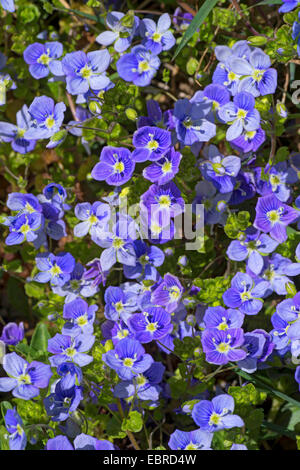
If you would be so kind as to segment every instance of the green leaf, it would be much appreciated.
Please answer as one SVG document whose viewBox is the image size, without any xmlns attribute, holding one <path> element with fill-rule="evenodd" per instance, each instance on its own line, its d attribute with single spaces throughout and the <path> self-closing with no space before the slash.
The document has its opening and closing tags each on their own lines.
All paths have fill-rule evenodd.
<svg viewBox="0 0 300 470">
<path fill-rule="evenodd" d="M 237 369 L 236 368 L 235 372 L 242 377 L 247 380 L 253 383 L 258 387 L 264 390 L 268 391 L 273 395 L 282 400 L 286 401 L 291 404 L 297 407 L 298 408 L 300 408 L 300 402 L 292 398 L 269 385 L 264 378 L 256 376 L 257 375 L 251 375 L 241 370 Z M 233 365 L 235 364 L 230 363 Z"/>
<path fill-rule="evenodd" d="M 44 287 L 43 287 L 39 284 L 34 282 L 30 282 L 30 283 L 25 284 L 24 288 L 27 296 L 39 299 L 43 296 L 44 292 Z"/>
<path fill-rule="evenodd" d="M 11 404 L 9 403 L 11 402 L 6 401 L 2 401 L 0 406 L 1 408 L 1 413 L 3 417 L 4 420 L 6 413 L 8 409 L 12 409 L 13 408 Z"/>
<path fill-rule="evenodd" d="M 266 44 L 268 40 L 266 37 L 262 36 L 252 36 L 248 37 L 248 42 L 252 45 L 257 46 L 261 46 Z"/>
<path fill-rule="evenodd" d="M 218 0 L 206 0 L 197 13 L 191 22 L 185 33 L 182 38 L 177 48 L 173 57 L 173 61 L 179 53 L 183 48 L 189 41 L 197 30 L 202 24 L 205 20 L 208 15 L 214 7 L 218 2 Z"/>
<path fill-rule="evenodd" d="M 123 420 L 121 428 L 124 431 L 138 432 L 142 430 L 143 424 L 142 414 L 137 411 L 133 411 L 129 413 L 128 417 Z"/>
<path fill-rule="evenodd" d="M 9 443 L 7 437 L 8 433 L 5 427 L 4 426 L 0 426 L 0 450 L 10 450 L 9 447 Z"/>
<path fill-rule="evenodd" d="M 38 323 L 33 334 L 30 345 L 30 348 L 36 351 L 43 353 L 47 352 L 48 346 L 48 341 L 50 337 L 47 327 L 44 323 Z"/>
</svg>

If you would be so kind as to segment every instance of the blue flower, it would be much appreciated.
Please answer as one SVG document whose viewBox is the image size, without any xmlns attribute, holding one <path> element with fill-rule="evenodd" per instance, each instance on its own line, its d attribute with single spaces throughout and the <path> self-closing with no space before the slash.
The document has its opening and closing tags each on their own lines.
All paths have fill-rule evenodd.
<svg viewBox="0 0 300 470">
<path fill-rule="evenodd" d="M 135 165 L 131 153 L 127 148 L 106 146 L 102 149 L 100 157 L 100 162 L 95 165 L 91 173 L 92 178 L 98 181 L 102 181 L 105 180 L 109 184 L 115 186 L 119 186 L 129 181 L 134 171 Z"/>
<path fill-rule="evenodd" d="M 217 46 L 215 49 L 215 53 L 216 57 L 220 62 L 217 66 L 214 72 L 213 77 L 213 83 L 225 86 L 230 92 L 233 96 L 237 94 L 239 86 L 241 75 L 234 72 L 231 68 L 231 61 L 236 58 L 244 58 L 248 59 L 250 55 L 251 50 L 247 42 L 243 40 L 235 43 L 232 48 L 225 46 Z"/>
<path fill-rule="evenodd" d="M 209 145 L 208 151 L 204 152 L 205 156 L 208 157 L 208 160 L 201 161 L 199 165 L 202 173 L 205 179 L 212 182 L 219 191 L 221 193 L 226 193 L 231 192 L 234 188 L 235 182 L 235 178 L 238 174 L 240 170 L 241 166 L 241 161 L 239 157 L 235 156 L 228 156 L 224 157 L 219 151 L 217 147 L 213 145 Z"/>
<path fill-rule="evenodd" d="M 230 124 L 229 128 L 227 129 L 226 138 L 229 142 L 241 136 L 244 130 L 248 132 L 257 130 L 260 126 L 260 114 L 255 108 L 255 99 L 252 94 L 245 92 L 241 92 L 234 96 L 233 102 L 230 102 L 219 108 L 218 115 L 223 121 Z"/>
<path fill-rule="evenodd" d="M 245 334 L 244 337 L 244 342 L 243 347 L 247 352 L 247 356 L 242 360 L 238 362 L 238 366 L 243 370 L 249 373 L 252 373 L 256 371 L 259 365 L 266 361 L 267 359 L 273 351 L 275 345 L 272 341 L 271 335 L 264 331 L 265 330 L 257 329 Z"/>
<path fill-rule="evenodd" d="M 178 215 L 184 211 L 184 201 L 182 197 L 179 188 L 172 181 L 168 183 L 163 185 L 153 184 L 141 197 L 141 205 L 142 209 L 147 210 L 151 215 L 158 216 L 160 212 L 167 217 L 174 217 Z"/>
<path fill-rule="evenodd" d="M 277 305 L 276 312 L 279 317 L 283 320 L 288 323 L 289 327 L 286 330 L 287 337 L 293 341 L 300 339 L 300 323 L 299 319 L 300 309 L 300 293 L 297 293 L 293 298 L 289 298 L 284 300 Z"/>
<path fill-rule="evenodd" d="M 104 295 L 105 305 L 105 317 L 110 320 L 117 321 L 121 319 L 126 322 L 129 317 L 131 313 L 137 310 L 137 298 L 135 293 L 131 292 L 125 292 L 119 287 L 109 286 L 106 290 Z"/>
<path fill-rule="evenodd" d="M 25 450 L 27 442 L 27 438 L 25 432 L 23 428 L 23 423 L 21 418 L 17 412 L 15 408 L 7 410 L 4 419 L 6 428 L 9 434 L 9 450 Z"/>
<path fill-rule="evenodd" d="M 300 274 L 300 263 L 294 263 L 289 259 L 284 257 L 278 253 L 274 253 L 271 257 L 264 257 L 264 263 L 263 268 L 260 274 L 260 278 L 266 279 L 269 283 L 269 287 L 265 295 L 270 295 L 274 291 L 279 295 L 287 295 L 287 283 L 294 284 L 290 277 L 297 276 Z M 255 274 L 251 270 L 247 269 L 247 271 L 251 276 L 251 277 L 255 278 Z"/>
<path fill-rule="evenodd" d="M 29 113 L 31 117 L 31 120 L 29 124 L 29 129 L 24 133 L 24 138 L 29 140 L 34 139 L 45 139 L 51 137 L 60 130 L 63 121 L 66 108 L 65 104 L 62 102 L 55 104 L 53 99 L 46 96 L 41 96 L 35 98 L 29 108 Z"/>
<path fill-rule="evenodd" d="M 132 152 L 132 159 L 137 162 L 144 162 L 148 160 L 152 161 L 156 161 L 162 158 L 166 152 L 170 149 L 171 145 L 171 135 L 169 131 L 156 127 L 146 126 L 145 127 L 141 127 L 134 133 L 132 141 L 133 145 L 137 148 Z"/>
<path fill-rule="evenodd" d="M 126 338 L 117 343 L 114 349 L 109 351 L 102 356 L 103 361 L 111 368 L 115 370 L 120 378 L 124 380 L 131 380 L 135 376 L 144 372 L 150 367 L 153 362 L 153 358 L 148 354 L 146 354 L 144 349 L 140 343 L 134 339 Z"/>
<path fill-rule="evenodd" d="M 145 48 L 149 50 L 153 53 L 158 55 L 163 51 L 169 50 L 173 47 L 175 43 L 175 39 L 171 31 L 170 32 L 171 20 L 169 14 L 165 13 L 158 20 L 157 24 L 152 20 L 147 18 L 142 20 L 140 24 L 140 32 L 143 39 L 142 44 Z"/>
<path fill-rule="evenodd" d="M 22 109 L 16 113 L 16 117 L 17 125 L 5 122 L 0 121 L 0 140 L 4 142 L 10 142 L 13 150 L 18 153 L 25 154 L 32 151 L 35 148 L 36 142 L 35 140 L 28 140 L 24 138 L 24 135 L 28 129 L 31 118 L 27 106 L 23 105 Z"/>
<path fill-rule="evenodd" d="M 142 45 L 139 45 L 132 48 L 131 53 L 125 54 L 118 60 L 116 64 L 118 73 L 121 78 L 126 81 L 131 82 L 138 86 L 145 86 L 149 85 L 153 77 L 156 73 L 160 65 L 160 59 L 155 55 L 149 51 Z"/>
<path fill-rule="evenodd" d="M 160 393 L 162 389 L 158 384 L 162 381 L 163 375 L 166 368 L 159 362 L 153 362 L 149 368 L 142 373 L 139 374 L 130 381 L 123 381 L 117 384 L 114 389 L 114 395 L 120 398 L 132 400 L 135 395 L 141 400 L 146 401 L 156 402 L 159 398 Z"/>
<path fill-rule="evenodd" d="M 83 398 L 83 394 L 82 390 L 80 386 L 75 385 L 75 377 L 71 375 L 67 375 L 58 381 L 55 387 L 55 391 L 45 398 L 43 402 L 48 416 L 50 416 L 52 421 L 57 422 L 65 421 L 78 407 L 80 403 Z"/>
<path fill-rule="evenodd" d="M 221 330 L 214 328 L 209 328 L 203 331 L 201 338 L 202 346 L 206 356 L 206 361 L 212 364 L 222 365 L 232 361 L 238 361 L 244 359 L 246 356 L 246 352 L 240 347 L 243 345 L 244 339 L 243 330 L 240 328 L 232 328 L 225 330 Z"/>
<path fill-rule="evenodd" d="M 62 329 L 62 332 L 64 335 L 77 336 L 80 334 L 88 335 L 93 333 L 93 325 L 95 318 L 95 313 L 98 309 L 97 305 L 93 305 L 89 306 L 87 302 L 80 298 L 78 298 L 64 305 L 63 314 L 63 318 L 67 320 Z"/>
<path fill-rule="evenodd" d="M 287 161 L 283 162 L 280 162 L 268 170 L 264 170 L 265 175 L 268 177 L 268 181 L 261 179 L 263 169 L 259 167 L 255 168 L 256 183 L 257 191 L 260 195 L 265 196 L 274 193 L 280 201 L 285 202 L 289 199 L 291 192 L 290 187 L 286 185 L 295 184 L 298 180 L 296 171 L 292 168 L 288 166 Z"/>
<path fill-rule="evenodd" d="M 67 437 L 63 435 L 60 435 L 53 438 L 48 439 L 46 446 L 46 450 L 52 450 L 56 451 L 67 450 L 74 450 L 73 446 L 72 446 Z"/>
<path fill-rule="evenodd" d="M 25 400 L 30 400 L 40 394 L 39 389 L 48 387 L 49 381 L 52 374 L 50 366 L 36 361 L 31 362 L 30 364 L 14 352 L 4 355 L 3 363 L 3 367 L 9 378 L 0 378 L 0 392 L 8 392 L 12 390 L 13 396 Z"/>
<path fill-rule="evenodd" d="M 164 153 L 163 157 L 153 163 L 147 167 L 143 171 L 143 176 L 150 181 L 159 185 L 163 185 L 171 181 L 179 171 L 179 167 L 182 156 L 179 152 L 175 151 L 174 147 L 172 147 L 165 153 Z"/>
<path fill-rule="evenodd" d="M 244 426 L 243 420 L 237 415 L 233 415 L 234 407 L 234 400 L 232 396 L 225 394 L 221 394 L 212 399 L 212 401 L 204 400 L 201 401 L 195 405 L 192 412 L 192 416 L 196 424 L 200 427 L 202 431 L 214 432 L 223 429 L 230 429 L 234 427 L 240 427 Z"/>
<path fill-rule="evenodd" d="M 264 297 L 269 287 L 269 282 L 261 280 L 255 284 L 251 277 L 244 273 L 238 272 L 233 278 L 231 282 L 231 287 L 224 292 L 223 297 L 224 302 L 228 307 L 240 309 L 243 314 L 250 315 L 256 315 L 260 311 L 263 306 L 263 300 L 260 298 Z"/>
<path fill-rule="evenodd" d="M 90 233 L 92 240 L 95 238 L 102 235 L 101 234 L 106 228 L 111 215 L 110 206 L 101 202 L 94 202 L 93 204 L 87 203 L 80 203 L 75 206 L 75 214 L 78 219 L 82 221 L 74 227 L 74 235 L 78 237 L 82 237 Z"/>
<path fill-rule="evenodd" d="M 154 304 L 155 305 L 159 305 L 164 307 L 168 313 L 173 313 L 176 309 L 179 303 L 184 290 L 183 287 L 176 276 L 174 276 L 168 273 L 164 276 L 163 280 L 153 292 L 151 298 Z"/>
<path fill-rule="evenodd" d="M 102 45 L 107 46 L 114 43 L 114 48 L 117 52 L 121 53 L 128 49 L 132 42 L 133 38 L 137 32 L 140 22 L 138 17 L 134 15 L 132 27 L 123 24 L 125 14 L 117 11 L 112 11 L 107 13 L 106 20 L 106 24 L 112 30 L 100 33 L 96 38 L 96 42 Z"/>
<path fill-rule="evenodd" d="M 95 339 L 94 335 L 89 335 L 81 334 L 73 338 L 71 336 L 59 334 L 56 334 L 54 337 L 48 340 L 48 351 L 55 355 L 48 359 L 53 367 L 58 366 L 65 362 L 72 362 L 82 367 L 89 364 L 93 361 L 93 357 L 86 354 L 87 351 L 93 346 Z"/>
<path fill-rule="evenodd" d="M 6 245 L 14 245 L 19 244 L 25 242 L 23 241 L 33 242 L 38 236 L 37 232 L 41 227 L 42 220 L 39 213 L 33 213 L 29 214 L 22 214 L 16 217 L 10 222 L 9 227 L 10 232 L 5 241 Z"/>
<path fill-rule="evenodd" d="M 171 434 L 168 444 L 171 450 L 211 450 L 211 445 L 213 434 L 202 430 L 203 429 L 200 429 L 188 432 L 176 430 Z"/>
<path fill-rule="evenodd" d="M 250 93 L 255 97 L 262 96 L 275 93 L 277 85 L 277 71 L 271 67 L 271 61 L 268 55 L 256 47 L 251 53 L 248 59 L 240 58 L 235 58 L 231 60 L 231 70 L 243 77 L 240 81 L 238 88 L 240 92 L 244 91 Z"/>
<path fill-rule="evenodd" d="M 196 204 L 204 204 L 204 216 L 205 224 L 212 225 L 217 223 L 225 225 L 227 216 L 226 212 L 227 204 L 231 197 L 232 193 L 218 193 L 214 185 L 210 182 L 204 180 L 197 183 L 196 188 L 196 196 L 193 202 L 194 208 Z"/>
<path fill-rule="evenodd" d="M 49 72 L 56 76 L 60 76 L 64 75 L 61 64 L 62 63 L 56 59 L 60 58 L 63 52 L 63 45 L 59 42 L 46 42 L 44 45 L 39 43 L 34 43 L 28 46 L 23 53 L 23 56 L 26 63 L 30 65 L 29 70 L 30 74 L 36 79 L 44 78 L 49 75 Z"/>
<path fill-rule="evenodd" d="M 96 90 L 103 90 L 110 84 L 110 80 L 104 73 L 110 64 L 111 58 L 106 48 L 102 50 L 90 52 L 86 54 L 82 51 L 78 51 L 69 53 L 62 59 L 62 67 L 66 77 L 67 87 L 67 91 L 71 94 L 77 95 L 86 93 L 89 89 Z"/>
<path fill-rule="evenodd" d="M 137 237 L 137 228 L 135 222 L 129 217 L 119 216 L 119 220 L 112 228 L 112 232 L 109 232 L 106 237 L 97 238 L 97 244 L 106 249 L 101 253 L 100 260 L 103 271 L 108 271 L 117 262 L 131 266 L 135 266 L 136 262 L 136 255 L 133 246 L 133 242 Z"/>
<path fill-rule="evenodd" d="M 59 285 L 51 285 L 52 291 L 56 294 L 62 297 L 65 297 L 65 303 L 71 302 L 80 296 L 85 297 L 90 297 L 94 295 L 99 289 L 98 284 L 88 277 L 84 277 L 87 272 L 85 272 L 83 267 L 80 263 L 76 263 L 74 269 L 70 275 L 70 280 L 61 286 Z"/>
<path fill-rule="evenodd" d="M 243 261 L 247 258 L 247 265 L 250 270 L 257 275 L 260 274 L 263 268 L 264 264 L 263 256 L 270 253 L 275 250 L 278 245 L 278 243 L 266 234 L 262 234 L 257 230 L 251 227 L 246 230 L 243 238 L 239 240 L 232 240 L 226 252 L 230 260 L 239 261 Z"/>
<path fill-rule="evenodd" d="M 75 267 L 75 260 L 71 254 L 62 252 L 56 256 L 51 253 L 43 253 L 39 254 L 36 258 L 36 266 L 41 272 L 37 274 L 34 278 L 34 280 L 41 283 L 45 283 L 50 281 L 52 285 L 56 285 L 61 286 L 70 280 L 71 274 Z"/>
<path fill-rule="evenodd" d="M 24 325 L 22 321 L 18 326 L 16 323 L 10 322 L 4 326 L 0 340 L 2 340 L 5 344 L 10 345 L 16 345 L 21 341 L 23 340 L 24 336 Z"/>
<path fill-rule="evenodd" d="M 234 309 L 226 309 L 220 306 L 216 307 L 208 307 L 205 312 L 203 319 L 204 324 L 206 329 L 211 328 L 216 328 L 219 330 L 227 331 L 229 329 L 235 328 L 239 328 L 242 326 L 244 319 L 244 314 L 238 310 Z"/>
<path fill-rule="evenodd" d="M 273 194 L 259 198 L 256 207 L 256 217 L 253 225 L 258 229 L 271 235 L 274 239 L 280 243 L 282 243 L 287 240 L 286 226 L 299 218 L 299 212 L 281 201 Z"/>
<path fill-rule="evenodd" d="M 174 112 L 173 116 L 174 118 L 177 137 L 180 143 L 189 146 L 197 142 L 207 142 L 216 135 L 216 125 L 208 120 L 207 118 L 211 110 L 212 105 L 209 101 L 205 100 L 193 103 L 187 99 L 181 99 L 176 101 L 174 108 Z"/>
<path fill-rule="evenodd" d="M 136 255 L 136 262 L 135 266 L 129 266 L 125 265 L 123 266 L 124 274 L 127 278 L 132 279 L 137 279 L 141 278 L 156 281 L 158 276 L 158 271 L 157 273 L 156 267 L 160 266 L 163 264 L 165 256 L 162 250 L 155 246 L 149 246 L 141 240 L 134 240 L 133 245 Z"/>
<path fill-rule="evenodd" d="M 164 337 L 172 331 L 173 327 L 171 320 L 171 315 L 165 309 L 156 307 L 147 308 L 141 313 L 137 313 L 131 316 L 128 321 L 128 325 L 130 330 L 133 334 L 135 338 L 142 343 L 147 343 L 153 340 L 158 341 Z"/>
</svg>

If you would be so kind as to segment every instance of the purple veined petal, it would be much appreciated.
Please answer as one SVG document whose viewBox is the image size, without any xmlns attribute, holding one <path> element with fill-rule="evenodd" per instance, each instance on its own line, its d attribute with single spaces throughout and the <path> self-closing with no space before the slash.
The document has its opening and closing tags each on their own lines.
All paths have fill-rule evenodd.
<svg viewBox="0 0 300 470">
<path fill-rule="evenodd" d="M 86 202 L 87 203 L 80 203 L 76 205 L 75 210 L 75 215 L 79 220 L 83 221 L 87 220 L 90 216 L 90 212 L 92 208 L 92 206 L 90 203 Z"/>
<path fill-rule="evenodd" d="M 248 112 L 246 117 L 245 119 L 245 123 L 244 128 L 245 126 L 246 131 L 254 131 L 258 129 L 260 125 L 260 116 L 259 112 L 255 109 L 252 111 Z"/>
<path fill-rule="evenodd" d="M 17 232 L 12 232 L 6 237 L 5 241 L 6 245 L 10 246 L 12 245 L 16 245 L 22 243 L 25 239 L 25 237 L 23 233 Z"/>
<path fill-rule="evenodd" d="M 82 335 L 84 334 L 80 335 L 76 338 L 76 343 L 77 351 L 80 352 L 85 352 L 89 350 L 93 345 L 95 341 L 95 336 L 91 335 Z"/>
<path fill-rule="evenodd" d="M 297 313 L 293 310 L 294 306 L 294 304 L 293 299 L 286 299 L 279 303 L 277 306 L 276 312 L 279 316 L 279 317 L 287 322 L 294 321 L 297 317 Z"/>
<path fill-rule="evenodd" d="M 291 324 L 287 330 L 287 334 L 288 338 L 292 340 L 292 341 L 297 340 L 300 338 L 300 321 L 298 320 L 296 321 L 292 325 Z"/>
<path fill-rule="evenodd" d="M 58 60 L 52 60 L 49 64 L 49 69 L 51 73 L 55 76 L 64 76 L 64 74 L 62 66 L 62 62 Z"/>
<path fill-rule="evenodd" d="M 287 264 L 284 268 L 284 274 L 286 274 L 288 276 L 296 276 L 300 274 L 300 263 L 289 263 L 291 264 Z"/>
<path fill-rule="evenodd" d="M 226 135 L 226 139 L 229 141 L 231 141 L 239 137 L 242 133 L 243 129 L 243 125 L 240 119 L 236 119 L 232 125 L 227 129 Z"/>
<path fill-rule="evenodd" d="M 51 58 L 56 59 L 60 58 L 63 53 L 63 46 L 60 42 L 56 41 L 51 41 L 53 42 L 46 42 L 45 44 L 45 48 L 47 52 L 49 49 L 50 54 L 49 54 Z"/>
<path fill-rule="evenodd" d="M 222 422 L 224 426 L 225 429 L 229 429 L 235 427 L 243 427 L 244 425 L 244 421 L 237 415 L 227 415 L 222 418 Z"/>
<path fill-rule="evenodd" d="M 167 13 L 165 13 L 159 17 L 157 24 L 157 30 L 159 33 L 163 33 L 167 31 L 171 26 L 171 19 L 169 14 Z"/>
<path fill-rule="evenodd" d="M 276 223 L 271 229 L 270 231 L 270 235 L 277 241 L 280 243 L 282 243 L 286 241 L 288 237 L 287 234 L 285 225 L 280 223 Z"/>
<path fill-rule="evenodd" d="M 241 307 L 240 305 L 240 310 L 246 315 L 255 315 L 261 310 L 263 306 L 263 302 L 257 299 L 251 299 L 242 303 Z"/>
<path fill-rule="evenodd" d="M 214 51 L 217 59 L 219 61 L 225 63 L 232 53 L 231 49 L 227 46 L 216 46 Z"/>
<path fill-rule="evenodd" d="M 70 94 L 83 94 L 89 91 L 89 85 L 87 80 L 81 77 L 67 76 L 66 75 L 67 89 Z"/>
<path fill-rule="evenodd" d="M 106 88 L 110 83 L 110 81 L 109 77 L 99 74 L 101 75 L 94 75 L 90 77 L 89 82 L 91 88 L 95 90 L 102 90 Z"/>
<path fill-rule="evenodd" d="M 3 363 L 3 367 L 7 374 L 13 377 L 17 377 L 23 374 L 27 367 L 28 363 L 28 362 L 23 359 L 23 358 L 19 356 L 14 352 L 7 354 L 4 356 Z"/>
<path fill-rule="evenodd" d="M 130 47 L 131 43 L 131 37 L 126 37 L 128 38 L 121 38 L 117 39 L 114 45 L 115 52 L 116 51 L 120 53 L 124 52 Z"/>
<path fill-rule="evenodd" d="M 110 55 L 107 49 L 103 49 L 99 51 L 95 51 L 87 53 L 87 58 L 91 65 L 94 72 L 95 73 L 100 74 L 104 72 L 108 67 L 110 63 L 111 59 Z"/>
<path fill-rule="evenodd" d="M 245 92 L 249 93 L 255 97 L 257 97 L 261 94 L 260 93 L 257 87 L 257 82 L 251 77 L 246 77 L 242 79 L 241 79 L 238 86 L 238 91 L 241 92 Z"/>
<path fill-rule="evenodd" d="M 234 104 L 240 109 L 242 109 L 248 111 L 248 112 L 253 110 L 255 106 L 255 101 L 254 97 L 250 94 L 245 92 L 239 92 L 234 98 Z"/>
<path fill-rule="evenodd" d="M 47 66 L 42 64 L 37 63 L 29 66 L 29 71 L 34 78 L 37 79 L 43 78 L 49 75 L 49 70 Z"/>
<path fill-rule="evenodd" d="M 233 308 L 238 308 L 240 307 L 242 303 L 240 295 L 235 289 L 229 288 L 228 290 L 224 292 L 223 296 L 223 300 L 226 306 Z"/>
<path fill-rule="evenodd" d="M 261 50 L 260 49 L 256 49 L 250 54 L 249 61 L 255 69 L 263 70 L 267 69 L 271 66 L 271 62 L 270 57 Z"/>
<path fill-rule="evenodd" d="M 114 248 L 112 247 L 104 250 L 101 254 L 100 258 L 101 264 L 103 271 L 109 271 L 112 266 L 116 263 L 116 252 Z"/>
<path fill-rule="evenodd" d="M 234 410 L 234 400 L 232 396 L 230 395 L 225 394 L 222 394 L 218 395 L 212 399 L 212 403 L 215 411 L 219 414 L 222 414 L 224 410 L 225 409 L 231 412 L 231 414 Z"/>
<path fill-rule="evenodd" d="M 250 252 L 247 265 L 250 269 L 251 271 L 257 275 L 262 271 L 264 262 L 263 263 L 263 258 L 257 251 L 253 251 L 251 252 Z"/>
<path fill-rule="evenodd" d="M 33 385 L 29 385 L 19 384 L 12 392 L 13 396 L 17 398 L 20 398 L 25 400 L 29 400 L 38 396 L 40 392 L 38 388 Z"/>
<path fill-rule="evenodd" d="M 13 124 L 6 122 L 2 122 L 1 120 L 0 125 L 0 137 L 1 141 L 6 142 L 10 142 L 16 137 L 17 131 L 17 126 Z"/>
<path fill-rule="evenodd" d="M 107 46 L 111 44 L 119 38 L 119 33 L 117 32 L 110 31 L 106 31 L 101 33 L 97 36 L 96 41 L 97 42 L 102 45 Z"/>
<path fill-rule="evenodd" d="M 16 387 L 18 383 L 16 379 L 12 378 L 2 378 L 1 376 L 0 381 L 0 392 L 10 392 L 14 388 Z"/>
<path fill-rule="evenodd" d="M 221 120 L 225 122 L 229 122 L 235 120 L 237 115 L 237 108 L 235 104 L 231 102 L 227 103 L 218 109 L 218 115 Z"/>
<path fill-rule="evenodd" d="M 117 251 L 117 260 L 121 263 L 130 266 L 135 266 L 136 262 L 136 255 L 132 244 L 126 244 L 125 247 Z"/>
<path fill-rule="evenodd" d="M 26 48 L 23 53 L 24 61 L 29 65 L 36 64 L 40 56 L 44 53 L 45 53 L 45 46 L 39 43 L 33 43 Z"/>
<path fill-rule="evenodd" d="M 109 166 L 107 163 L 103 162 L 98 162 L 94 167 L 91 173 L 92 178 L 98 181 L 102 181 L 105 180 L 112 174 L 113 170 L 112 166 Z"/>
<path fill-rule="evenodd" d="M 261 234 L 259 239 L 261 243 L 259 246 L 257 246 L 258 251 L 264 254 L 268 254 L 275 250 L 277 248 L 278 244 L 278 242 L 277 242 L 267 235 L 263 233 L 264 234 Z"/>
<path fill-rule="evenodd" d="M 231 260 L 238 261 L 242 261 L 246 259 L 248 255 L 248 250 L 246 246 L 241 244 L 242 243 L 237 240 L 233 240 L 230 244 L 227 250 L 227 255 Z"/>
<path fill-rule="evenodd" d="M 30 375 L 32 384 L 37 387 L 40 388 L 45 388 L 48 386 L 50 378 L 51 378 L 52 374 L 50 366 L 37 361 L 34 361 L 29 365 L 28 370 L 28 374 Z"/>
<path fill-rule="evenodd" d="M 74 229 L 74 235 L 77 237 L 82 237 L 88 234 L 90 229 L 90 223 L 87 221 L 83 221 L 75 226 Z"/>
<path fill-rule="evenodd" d="M 231 361 L 235 362 L 243 360 L 247 355 L 246 351 L 245 351 L 242 349 L 233 349 L 229 351 L 227 355 L 229 361 Z"/>
<path fill-rule="evenodd" d="M 134 53 L 124 54 L 117 62 L 116 64 L 118 75 L 126 81 L 134 81 L 138 75 L 137 68 L 138 70 L 138 61 Z"/>
<path fill-rule="evenodd" d="M 245 59 L 233 57 L 228 60 L 230 69 L 235 73 L 242 76 L 247 75 L 251 75 L 253 71 L 252 67 L 246 59 Z"/>
</svg>

